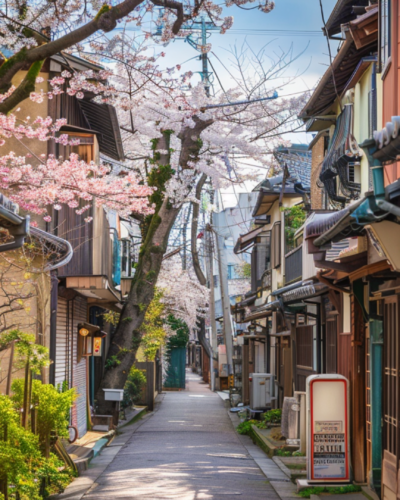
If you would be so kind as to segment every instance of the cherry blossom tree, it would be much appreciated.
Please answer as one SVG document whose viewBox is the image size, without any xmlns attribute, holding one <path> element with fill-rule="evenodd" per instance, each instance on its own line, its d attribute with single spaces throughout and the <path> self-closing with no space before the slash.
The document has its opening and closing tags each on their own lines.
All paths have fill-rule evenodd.
<svg viewBox="0 0 400 500">
<path fill-rule="evenodd" d="M 275 91 L 277 75 L 283 76 L 291 58 L 284 55 L 275 62 L 273 71 L 266 70 L 266 58 L 257 54 L 254 59 L 255 66 L 262 64 L 265 68 L 246 76 L 239 58 L 232 87 L 208 99 L 202 84 L 184 91 L 181 86 L 172 85 L 167 92 L 155 82 L 147 82 L 146 92 L 134 91 L 129 96 L 125 89 L 134 89 L 134 72 L 125 69 L 123 60 L 117 64 L 116 94 L 106 99 L 119 109 L 126 150 L 130 151 L 126 168 L 137 173 L 149 187 L 155 189 L 149 199 L 154 208 L 154 215 L 132 214 L 141 222 L 142 242 L 139 260 L 128 297 L 121 313 L 120 320 L 108 356 L 118 356 L 121 362 L 118 366 L 106 372 L 96 398 L 101 412 L 110 410 L 103 398 L 103 388 L 123 387 L 141 339 L 140 329 L 147 307 L 152 299 L 168 246 L 170 233 L 183 205 L 188 202 L 199 203 L 199 194 L 204 178 L 209 178 L 214 189 L 241 182 L 255 173 L 245 170 L 229 160 L 233 148 L 252 165 L 262 165 L 275 147 L 284 141 L 284 134 L 299 127 L 297 115 L 307 98 L 306 94 L 277 98 Z M 193 284 L 183 281 L 183 287 L 176 285 L 176 300 L 183 306 Z M 180 274 L 172 269 L 177 281 Z"/>
<path fill-rule="evenodd" d="M 181 2 L 174 0 L 126 0 L 101 4 L 98 0 L 76 0 L 69 2 L 58 0 L 51 2 L 44 0 L 2 0 L 0 4 L 0 33 L 2 37 L 2 50 L 4 61 L 0 68 L 0 92 L 4 97 L 0 105 L 0 113 L 8 113 L 35 90 L 36 80 L 44 62 L 48 58 L 63 51 L 72 50 L 80 50 L 100 33 L 113 33 L 121 22 L 141 26 L 149 21 L 154 29 L 158 27 L 161 34 L 160 41 L 164 44 L 178 34 L 183 24 L 204 12 L 220 27 L 223 34 L 232 24 L 232 17 L 222 18 L 222 5 L 209 0 L 188 0 Z M 269 0 L 260 0 L 259 4 L 254 6 L 267 13 L 273 9 L 274 3 Z M 28 70 L 26 75 L 16 88 L 13 88 L 13 77 L 24 68 Z M 241 8 L 253 0 L 226 0 L 225 6 L 230 7 L 235 5 Z M 160 18 L 154 14 L 155 7 L 163 7 L 163 13 Z M 150 39 L 152 31 L 146 31 L 145 37 Z"/>
</svg>

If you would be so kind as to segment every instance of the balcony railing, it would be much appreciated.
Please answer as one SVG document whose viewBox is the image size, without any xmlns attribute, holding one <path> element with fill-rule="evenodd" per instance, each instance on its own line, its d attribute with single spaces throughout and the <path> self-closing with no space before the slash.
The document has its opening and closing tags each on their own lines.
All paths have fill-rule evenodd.
<svg viewBox="0 0 400 500">
<path fill-rule="evenodd" d="M 285 282 L 289 283 L 302 278 L 302 244 L 285 255 Z"/>
</svg>

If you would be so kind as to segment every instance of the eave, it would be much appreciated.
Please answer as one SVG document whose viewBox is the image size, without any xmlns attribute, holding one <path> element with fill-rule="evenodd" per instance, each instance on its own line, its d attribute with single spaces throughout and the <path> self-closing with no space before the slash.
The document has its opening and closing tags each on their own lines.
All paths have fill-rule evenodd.
<svg viewBox="0 0 400 500">
<path fill-rule="evenodd" d="M 368 6 L 370 0 L 338 0 L 329 17 L 326 23 L 325 28 L 327 32 L 329 37 L 333 36 L 341 32 L 341 25 L 349 22 L 355 19 L 357 15 L 354 11 L 353 7 Z"/>
<path fill-rule="evenodd" d="M 336 100 L 342 96 L 347 85 L 359 63 L 362 58 L 369 56 L 376 50 L 376 42 L 368 45 L 358 51 L 353 40 L 349 35 L 342 45 L 336 57 L 319 82 L 315 90 L 299 116 L 306 122 L 310 120 L 315 120 L 317 116 L 332 114 L 334 104 Z M 334 81 L 332 75 L 332 70 L 334 75 Z"/>
<path fill-rule="evenodd" d="M 361 48 L 370 44 L 378 40 L 378 6 L 373 6 L 364 14 L 360 16 L 355 20 L 349 23 L 349 29 L 352 37 L 355 43 L 357 49 L 361 49 Z"/>
</svg>

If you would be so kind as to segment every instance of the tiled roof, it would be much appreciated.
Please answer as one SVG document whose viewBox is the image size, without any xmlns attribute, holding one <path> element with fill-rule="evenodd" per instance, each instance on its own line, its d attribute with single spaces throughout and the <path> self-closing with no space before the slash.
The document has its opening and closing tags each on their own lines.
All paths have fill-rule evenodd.
<svg viewBox="0 0 400 500">
<path fill-rule="evenodd" d="M 308 151 L 306 144 L 303 149 L 296 145 L 286 148 L 278 148 L 275 152 L 275 156 L 280 165 L 287 167 L 291 177 L 290 180 L 295 184 L 300 183 L 304 189 L 310 188 L 311 182 L 311 151 Z"/>
</svg>

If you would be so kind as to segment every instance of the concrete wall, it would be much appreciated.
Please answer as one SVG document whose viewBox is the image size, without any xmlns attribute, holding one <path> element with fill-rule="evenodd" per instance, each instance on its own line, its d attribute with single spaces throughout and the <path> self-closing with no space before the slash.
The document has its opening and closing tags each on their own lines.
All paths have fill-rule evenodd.
<svg viewBox="0 0 400 500">
<path fill-rule="evenodd" d="M 35 334 L 37 343 L 49 348 L 50 338 L 50 279 L 47 273 L 40 271 L 41 259 L 37 258 L 29 263 L 27 252 L 22 250 L 0 253 L 0 331 L 10 331 L 17 328 L 25 333 Z M 0 393 L 4 394 L 6 390 L 7 380 L 10 358 L 10 350 L 0 351 Z M 15 357 L 12 379 L 24 377 L 24 371 L 18 362 Z M 48 368 L 42 372 L 42 380 L 48 383 Z M 30 272 L 32 267 L 36 267 L 36 272 Z"/>
</svg>

